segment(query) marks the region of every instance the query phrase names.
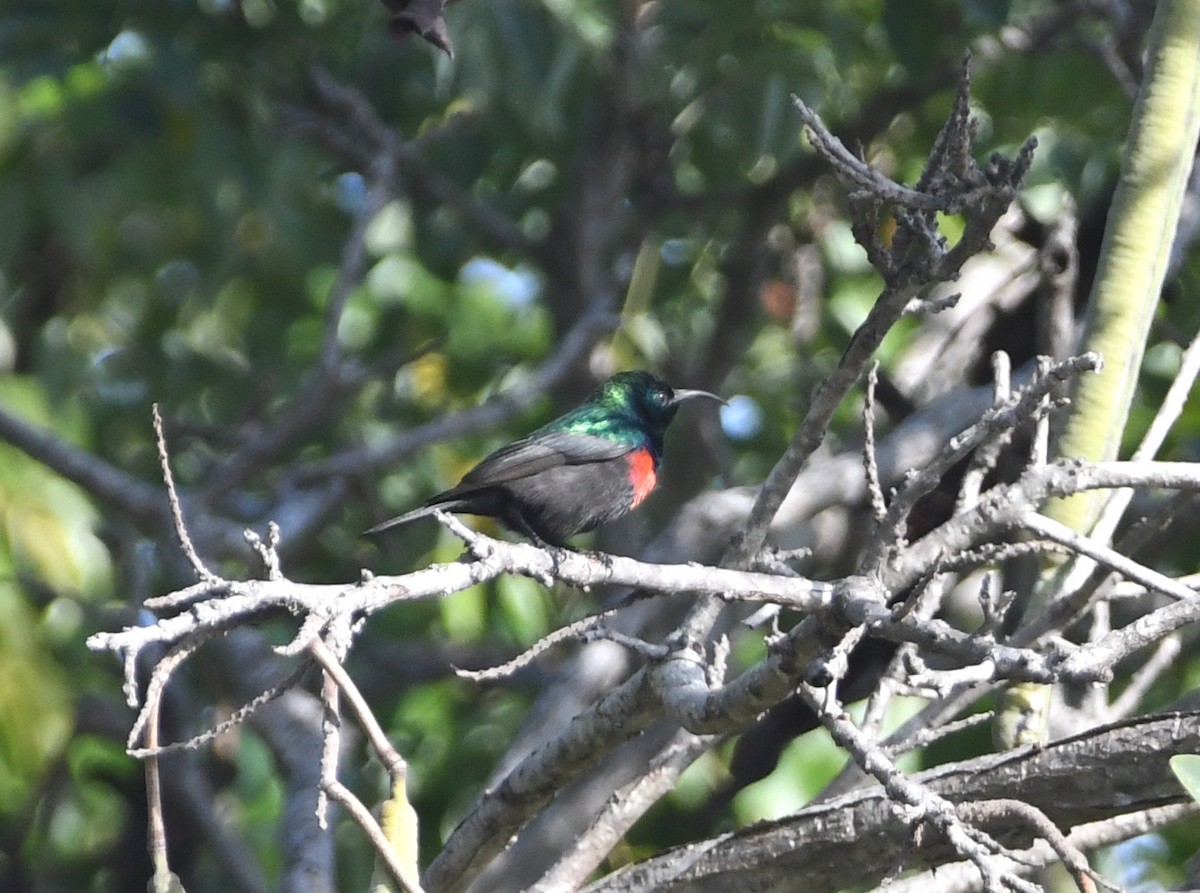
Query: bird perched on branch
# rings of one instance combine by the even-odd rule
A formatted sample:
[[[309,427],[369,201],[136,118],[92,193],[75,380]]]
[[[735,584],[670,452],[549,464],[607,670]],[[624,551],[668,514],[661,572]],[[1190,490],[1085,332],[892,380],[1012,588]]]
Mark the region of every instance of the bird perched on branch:
[[[601,385],[584,403],[523,438],[498,449],[469,471],[457,486],[431,497],[423,506],[370,528],[365,535],[374,535],[439,511],[495,517],[511,529],[541,543],[564,547],[568,538],[621,517],[640,504],[655,486],[662,457],[665,431],[681,403],[702,397],[724,402],[709,391],[675,389],[646,371],[617,373]]]

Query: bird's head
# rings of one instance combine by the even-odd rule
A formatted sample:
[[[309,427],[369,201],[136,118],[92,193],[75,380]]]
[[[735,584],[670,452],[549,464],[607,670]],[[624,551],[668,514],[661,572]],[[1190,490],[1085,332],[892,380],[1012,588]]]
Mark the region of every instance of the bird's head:
[[[619,406],[633,413],[652,430],[662,432],[674,417],[680,404],[694,398],[707,398],[723,403],[722,399],[706,390],[674,389],[664,381],[645,371],[621,372],[613,376],[602,385],[597,401],[612,406]]]

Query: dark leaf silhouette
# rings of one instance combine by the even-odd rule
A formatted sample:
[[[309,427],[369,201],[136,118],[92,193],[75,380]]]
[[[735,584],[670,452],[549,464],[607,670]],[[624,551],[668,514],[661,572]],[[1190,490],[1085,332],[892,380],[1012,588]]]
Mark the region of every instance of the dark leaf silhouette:
[[[400,40],[410,33],[415,33],[453,58],[454,54],[444,18],[444,8],[451,0],[383,0],[384,4],[389,10],[392,16],[389,25],[389,31],[395,39]]]

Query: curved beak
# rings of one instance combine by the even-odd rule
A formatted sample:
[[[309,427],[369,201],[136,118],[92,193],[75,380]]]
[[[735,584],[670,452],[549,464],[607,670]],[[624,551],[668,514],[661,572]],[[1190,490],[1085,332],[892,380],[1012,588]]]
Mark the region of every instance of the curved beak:
[[[698,398],[708,398],[724,405],[727,405],[725,400],[712,393],[701,390],[679,389],[674,389],[672,403],[672,405],[677,405],[688,400]]]

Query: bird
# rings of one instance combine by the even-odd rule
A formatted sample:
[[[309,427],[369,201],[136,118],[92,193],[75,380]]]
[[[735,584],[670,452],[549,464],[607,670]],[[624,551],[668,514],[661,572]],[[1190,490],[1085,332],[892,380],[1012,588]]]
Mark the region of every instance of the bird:
[[[710,391],[675,389],[645,370],[616,373],[600,385],[582,404],[525,436],[492,452],[466,473],[459,484],[429,498],[422,506],[369,528],[363,536],[374,536],[439,511],[489,516],[537,544],[568,548],[567,539],[619,518],[640,505],[655,487],[663,455],[665,431],[682,403],[702,397],[725,403]]]

